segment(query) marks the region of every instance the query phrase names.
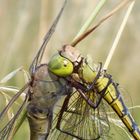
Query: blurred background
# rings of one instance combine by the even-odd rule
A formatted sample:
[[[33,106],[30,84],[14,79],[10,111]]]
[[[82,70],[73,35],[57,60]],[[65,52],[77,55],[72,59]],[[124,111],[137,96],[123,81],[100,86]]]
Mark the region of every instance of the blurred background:
[[[43,40],[43,38],[57,14],[64,0],[40,0],[42,1],[34,0],[0,0],[0,69],[1,67],[0,75],[0,79],[12,71],[22,66],[27,71]],[[139,38],[140,32],[140,16],[139,12],[140,1],[136,1],[135,5],[127,23],[126,27],[123,34],[118,47],[109,66],[108,71],[121,86],[132,100],[133,105],[140,105],[140,77],[139,73],[140,69],[140,50],[139,46],[140,42]],[[50,57],[61,48],[62,45],[65,44],[70,43],[86,20],[97,4],[98,0],[87,0],[89,1],[81,0],[68,0],[67,5],[59,23],[55,32],[49,43],[44,57],[43,62],[48,62]],[[78,48],[84,56],[88,56],[93,59],[94,63],[102,62],[104,63],[120,24],[126,11],[127,7],[124,8],[107,21],[93,33],[78,45]],[[118,3],[112,0],[108,0],[104,7],[100,13],[97,17],[95,23],[115,6]],[[7,84],[10,85],[21,87],[24,85],[24,81],[23,74],[19,73]],[[135,109],[134,117],[140,125],[140,109]],[[18,136],[25,138],[25,135],[28,135],[28,125],[22,126],[27,128],[24,132],[19,133],[16,139],[18,139]]]

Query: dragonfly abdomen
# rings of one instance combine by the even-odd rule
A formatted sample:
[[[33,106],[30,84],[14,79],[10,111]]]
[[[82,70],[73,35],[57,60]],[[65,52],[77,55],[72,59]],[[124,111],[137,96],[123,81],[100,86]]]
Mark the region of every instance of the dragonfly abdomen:
[[[30,133],[30,139],[33,140],[46,140],[48,136],[51,126],[52,120],[52,111],[48,109],[44,110],[44,111],[43,113],[43,109],[39,109],[35,106],[34,106],[31,104],[30,104],[27,109],[28,110],[27,113],[28,111],[27,115],[29,123],[31,135]]]
[[[113,109],[117,114],[129,131],[133,136],[136,140],[140,140],[140,131],[132,116],[129,111],[124,102],[120,92],[118,88],[118,85],[112,80],[110,76],[106,77],[104,77],[98,80],[97,83],[97,87],[99,92],[103,94],[103,97],[107,102]],[[106,89],[105,91],[103,90]],[[102,92],[103,91],[105,92]]]
[[[96,91],[97,95],[98,94],[102,96],[100,98],[104,98],[106,101],[113,109],[117,114],[127,128],[135,139],[138,140],[140,140],[140,131],[134,120],[126,106],[120,92],[118,88],[118,85],[112,80],[111,75],[107,74],[108,73],[100,74],[101,70],[100,68],[99,72],[93,70],[88,64],[83,61],[81,67],[78,72],[80,77],[83,81],[83,83],[85,83],[88,85],[92,85],[90,86],[92,90]],[[99,104],[101,100],[99,99],[99,102],[97,102],[97,106],[95,103],[95,108],[98,107]],[[89,102],[88,102],[89,104],[91,103]]]

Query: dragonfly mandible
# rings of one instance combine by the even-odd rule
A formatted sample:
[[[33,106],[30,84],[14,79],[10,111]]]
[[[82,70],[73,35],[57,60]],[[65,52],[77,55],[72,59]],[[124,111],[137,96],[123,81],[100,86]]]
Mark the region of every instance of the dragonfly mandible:
[[[75,49],[73,44],[71,45],[64,45],[59,53],[53,57],[48,64],[41,64],[41,60],[46,46],[55,29],[57,23],[62,13],[65,6],[66,0],[65,0],[64,4],[61,9],[58,15],[49,31],[45,37],[45,39],[42,45],[32,63],[30,69],[31,79],[13,98],[9,103],[7,107],[0,113],[0,119],[6,113],[9,108],[13,103],[22,93],[24,91],[28,89],[25,100],[14,117],[7,124],[0,132],[1,139],[5,138],[9,139],[12,137],[11,134],[16,119],[24,107],[27,107],[27,116],[29,121],[31,133],[31,140],[37,140],[39,139],[44,140],[48,138],[50,132],[49,139],[54,139],[53,132],[50,133],[51,126],[52,128],[53,109],[56,103],[61,96],[66,96],[65,100],[59,113],[57,119],[56,127],[60,132],[77,139],[100,139],[103,135],[109,131],[109,122],[104,108],[103,99],[115,110],[117,114],[126,126],[135,139],[140,139],[140,133],[139,129],[135,123],[126,106],[125,105],[120,93],[115,82],[114,82],[109,74],[103,71],[101,65],[98,70],[93,70],[88,64],[85,58]],[[90,126],[85,133],[84,125]],[[106,127],[102,127],[102,123],[106,124]],[[71,102],[69,101],[74,100]]]

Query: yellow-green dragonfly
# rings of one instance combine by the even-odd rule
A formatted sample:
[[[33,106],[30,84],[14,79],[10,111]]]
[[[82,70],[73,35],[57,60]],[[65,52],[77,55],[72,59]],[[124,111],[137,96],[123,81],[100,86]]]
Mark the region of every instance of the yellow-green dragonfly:
[[[77,50],[70,45],[66,45],[59,53],[58,56],[54,56],[51,60],[49,64],[49,69],[58,76],[59,74],[59,70],[63,67],[58,67],[59,63],[58,60],[59,57],[63,57],[69,63],[70,59],[73,66],[73,70],[71,74],[65,75],[70,85],[77,90],[72,94],[67,95],[58,116],[57,115],[56,128],[57,130],[52,130],[52,135],[50,132],[50,139],[56,138],[57,139],[73,139],[73,137],[83,140],[104,139],[108,139],[107,133],[109,130],[109,121],[106,114],[104,104],[104,100],[109,104],[119,117],[132,135],[136,140],[140,140],[140,131],[138,127],[128,109],[125,104],[122,96],[117,84],[107,72],[103,71],[101,65],[98,71],[88,65],[86,59],[81,56],[80,53],[77,54]],[[56,65],[53,64],[57,61]],[[61,132],[63,133],[59,133],[58,130]],[[76,58],[77,55],[77,59]]]
[[[101,66],[97,69],[92,69],[88,64],[87,60],[74,48],[74,45],[64,45],[60,51],[52,58],[48,64],[41,64],[41,60],[46,46],[55,29],[57,23],[62,13],[65,6],[66,0],[61,10],[49,31],[45,37],[45,39],[41,47],[33,61],[30,68],[31,79],[12,99],[4,110],[0,113],[0,119],[4,116],[7,111],[17,98],[27,89],[26,97],[23,103],[15,115],[0,132],[0,139],[12,139],[14,130],[14,125],[18,116],[22,112],[23,108],[27,107],[27,115],[29,122],[31,133],[31,140],[59,139],[63,139],[63,134],[65,135],[65,139],[84,139],[105,139],[104,136],[108,134],[109,128],[109,120],[108,120],[104,105],[105,100],[113,109],[120,118],[135,139],[138,140],[140,139],[140,131],[124,103],[117,85],[113,80],[109,74],[102,70]],[[61,96],[66,96],[60,111],[58,114],[56,123],[55,130],[50,132],[52,126],[53,110],[56,103]],[[56,129],[60,132],[59,136],[55,137]]]

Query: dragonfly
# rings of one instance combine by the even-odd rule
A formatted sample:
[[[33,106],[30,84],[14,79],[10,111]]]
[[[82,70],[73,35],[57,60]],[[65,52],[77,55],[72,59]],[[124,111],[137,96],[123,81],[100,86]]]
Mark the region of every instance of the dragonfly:
[[[103,135],[109,131],[109,123],[105,109],[104,102],[107,102],[113,109],[128,129],[132,135],[136,140],[140,140],[140,131],[125,104],[116,83],[108,73],[103,70],[101,65],[95,70],[91,68],[86,60],[74,47],[80,39],[70,45],[64,45],[60,51],[52,57],[48,64],[40,64],[47,44],[55,30],[57,24],[61,16],[66,4],[66,0],[65,0],[63,5],[60,11],[48,32],[45,37],[44,41],[33,61],[29,69],[31,78],[27,84],[12,98],[8,104],[0,114],[0,119],[4,116],[10,107],[21,94],[26,90],[27,90],[26,96],[24,101],[14,116],[4,127],[0,132],[0,139],[12,139],[13,135],[14,125],[17,118],[24,108],[27,108],[27,113],[26,115],[28,119],[30,127],[31,135],[30,140],[39,140],[54,139],[54,133],[50,132],[52,127],[53,117],[53,113],[54,107],[57,101],[63,96],[65,97],[63,104],[59,113],[58,114],[55,128],[61,132],[60,135],[66,134],[66,139],[68,135],[73,138],[82,139],[100,139]],[[88,130],[84,129],[84,125],[89,125]],[[106,124],[106,127],[102,127],[102,123]],[[87,33],[92,32],[94,28],[90,31],[85,32]]]
[[[75,138],[84,140],[91,139],[91,140],[96,139],[100,139],[108,138],[104,135],[109,131],[109,120],[107,119],[107,115],[105,111],[104,100],[109,104],[116,113],[122,121],[134,138],[134,139],[139,140],[140,138],[140,131],[138,127],[128,109],[125,104],[117,83],[113,80],[111,75],[104,71],[103,70],[100,63],[99,69],[94,69],[89,66],[85,58],[82,58],[81,54],[76,55],[77,51],[72,47],[74,46],[64,46],[64,49],[59,53],[59,57],[63,57],[71,61],[74,65],[74,69],[72,74],[67,77],[70,85],[77,90],[72,94],[68,95],[65,99],[61,109],[58,115],[55,119],[57,119],[55,128],[62,132],[60,134],[55,130],[52,131],[52,134],[50,134],[50,139],[53,139],[56,134],[57,139],[71,139]],[[59,68],[57,66],[53,67],[50,61],[50,67],[52,71],[56,74],[55,68]],[[74,62],[75,56],[79,57]],[[52,63],[57,58],[51,59]],[[104,123],[105,127],[102,127]],[[73,53],[73,58],[72,56]]]

